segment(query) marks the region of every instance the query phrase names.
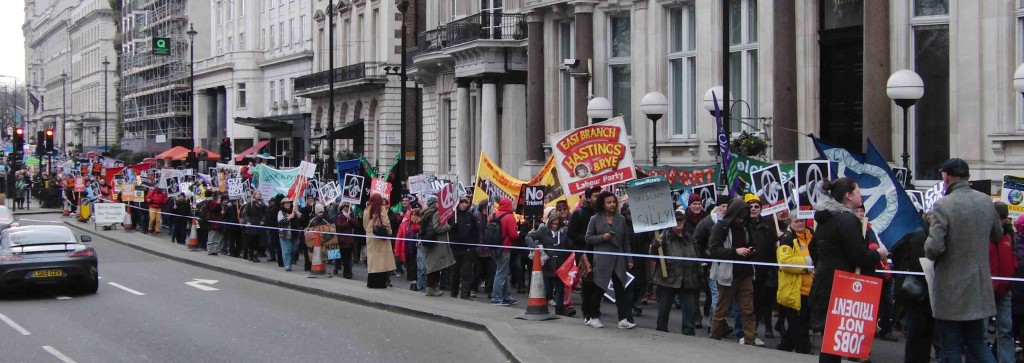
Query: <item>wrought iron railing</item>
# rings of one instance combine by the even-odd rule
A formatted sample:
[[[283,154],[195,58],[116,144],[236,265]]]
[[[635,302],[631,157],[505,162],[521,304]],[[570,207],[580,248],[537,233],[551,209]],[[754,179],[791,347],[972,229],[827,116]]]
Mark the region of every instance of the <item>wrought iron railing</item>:
[[[415,54],[420,54],[439,51],[445,48],[481,39],[497,39],[522,40],[527,38],[527,26],[524,14],[509,14],[498,11],[496,12],[483,12],[450,22],[437,28],[420,33],[417,37],[415,48],[409,52]]]
[[[296,78],[294,84],[294,92],[301,92],[329,86],[330,82],[330,72],[334,71],[334,82],[338,83],[362,79],[381,79],[387,76],[383,68],[389,65],[384,62],[363,62],[347,66],[336,68],[332,70],[318,72],[313,74]]]

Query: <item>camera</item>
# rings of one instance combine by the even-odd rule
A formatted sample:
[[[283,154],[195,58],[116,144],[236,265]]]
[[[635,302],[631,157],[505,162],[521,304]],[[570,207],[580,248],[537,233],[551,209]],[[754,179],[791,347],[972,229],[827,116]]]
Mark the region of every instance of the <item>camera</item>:
[[[563,64],[568,67],[575,67],[579,66],[580,62],[580,60],[578,59],[568,58],[563,60]]]

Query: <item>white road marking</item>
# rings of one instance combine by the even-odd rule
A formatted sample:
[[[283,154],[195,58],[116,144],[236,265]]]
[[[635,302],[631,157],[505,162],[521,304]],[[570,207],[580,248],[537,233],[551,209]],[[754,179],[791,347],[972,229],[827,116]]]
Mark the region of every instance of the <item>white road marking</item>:
[[[218,282],[218,280],[192,279],[195,281],[187,282],[185,283],[188,285],[204,291],[215,291],[220,290],[211,286],[201,285],[204,284],[208,284],[212,285]]]
[[[25,336],[31,335],[31,333],[21,326],[6,316],[7,315],[0,314],[0,319],[12,328],[21,334]]]
[[[62,353],[56,349],[50,346],[42,346],[43,349],[61,361],[65,363],[77,363],[73,359]]]
[[[147,294],[132,289],[113,282],[107,282],[109,283],[107,284],[138,296],[143,296]]]
[[[67,296],[56,296],[56,299],[59,300],[68,300],[72,299],[71,297]]]

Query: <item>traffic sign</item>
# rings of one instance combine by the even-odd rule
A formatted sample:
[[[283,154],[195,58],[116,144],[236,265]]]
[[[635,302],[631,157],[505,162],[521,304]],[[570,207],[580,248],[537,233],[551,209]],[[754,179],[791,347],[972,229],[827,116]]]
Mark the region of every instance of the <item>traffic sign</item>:
[[[152,54],[157,55],[170,55],[170,38],[152,37]]]

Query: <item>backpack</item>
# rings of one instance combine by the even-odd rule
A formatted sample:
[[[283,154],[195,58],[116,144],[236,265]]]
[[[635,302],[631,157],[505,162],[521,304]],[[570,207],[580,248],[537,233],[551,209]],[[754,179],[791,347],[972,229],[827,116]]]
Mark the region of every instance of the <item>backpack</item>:
[[[503,245],[504,237],[501,225],[501,220],[510,213],[504,213],[490,220],[485,227],[483,235],[483,240],[484,244],[498,246]]]

